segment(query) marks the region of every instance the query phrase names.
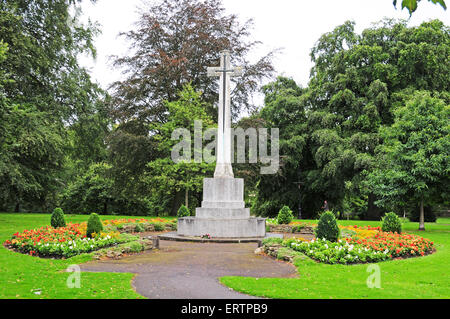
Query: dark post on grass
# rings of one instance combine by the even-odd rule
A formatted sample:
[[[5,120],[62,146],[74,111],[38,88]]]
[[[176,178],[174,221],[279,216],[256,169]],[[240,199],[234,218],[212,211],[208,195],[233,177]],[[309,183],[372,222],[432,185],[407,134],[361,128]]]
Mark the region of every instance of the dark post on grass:
[[[153,244],[153,248],[155,249],[159,249],[159,237],[157,236],[153,236],[155,237],[152,237]]]

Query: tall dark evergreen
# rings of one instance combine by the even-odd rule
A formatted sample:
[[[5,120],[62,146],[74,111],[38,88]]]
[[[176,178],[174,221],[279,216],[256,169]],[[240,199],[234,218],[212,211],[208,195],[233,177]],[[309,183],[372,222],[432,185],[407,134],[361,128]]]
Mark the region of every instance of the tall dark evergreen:
[[[0,208],[6,210],[26,210],[49,211],[58,201],[59,192],[67,185],[72,158],[68,154],[74,149],[73,153],[81,154],[80,148],[89,147],[90,141],[85,138],[85,130],[80,129],[80,125],[86,126],[86,122],[98,114],[99,99],[102,95],[100,89],[91,81],[88,72],[78,64],[77,57],[81,52],[96,55],[92,40],[98,29],[92,24],[84,26],[77,24],[76,18],[70,16],[70,9],[81,1],[69,0],[46,1],[42,0],[29,1],[17,0],[0,1],[0,40],[8,46],[7,54],[0,62],[0,70],[8,77],[8,81],[1,83],[2,112],[8,116],[0,117],[0,126],[4,131],[0,146]],[[89,143],[71,143],[71,136],[75,139],[83,139]],[[79,161],[89,161],[89,158],[83,158]],[[90,157],[91,151],[83,153]]]

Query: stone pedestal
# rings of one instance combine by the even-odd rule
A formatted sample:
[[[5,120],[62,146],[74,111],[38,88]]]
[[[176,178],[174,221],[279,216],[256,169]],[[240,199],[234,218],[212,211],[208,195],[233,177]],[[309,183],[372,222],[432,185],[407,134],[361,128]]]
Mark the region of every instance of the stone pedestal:
[[[200,236],[208,234],[212,237],[225,238],[242,238],[265,237],[266,233],[265,218],[250,217],[250,208],[245,208],[244,197],[244,183],[243,179],[237,178],[205,178],[203,182],[203,199],[201,207],[197,208],[195,217],[186,217],[178,219],[178,235],[185,236]]]

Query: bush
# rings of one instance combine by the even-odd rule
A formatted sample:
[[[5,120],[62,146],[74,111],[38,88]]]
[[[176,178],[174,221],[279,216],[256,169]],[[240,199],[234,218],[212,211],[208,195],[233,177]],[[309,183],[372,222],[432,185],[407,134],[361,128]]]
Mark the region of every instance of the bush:
[[[145,230],[145,228],[142,224],[138,223],[135,225],[135,232],[144,232]]]
[[[177,213],[177,217],[180,218],[190,216],[190,212],[188,208],[184,205],[182,205],[179,209]]]
[[[51,216],[51,226],[54,228],[62,227],[66,227],[66,224],[63,211],[62,209],[58,207],[59,208],[55,208]]]
[[[279,224],[289,224],[293,219],[294,218],[292,212],[289,207],[285,206],[283,206],[283,207],[279,212],[277,218],[278,225]]]
[[[336,242],[338,240],[340,232],[335,216],[332,212],[328,211],[327,211],[323,213],[322,213],[318,223],[318,225],[316,229],[316,237],[321,239],[325,239],[332,242]]]
[[[99,217],[96,213],[92,213],[89,218],[88,221],[87,225],[87,229],[86,233],[87,237],[92,238],[92,234],[94,233],[98,234],[103,230],[103,226],[101,221]]]
[[[390,212],[385,215],[382,219],[382,231],[385,232],[395,232],[399,234],[401,233],[402,226],[401,221],[397,214]]]
[[[155,222],[154,224],[153,222],[154,228],[154,230],[157,231],[163,231],[165,230],[165,226],[164,223],[159,222]]]

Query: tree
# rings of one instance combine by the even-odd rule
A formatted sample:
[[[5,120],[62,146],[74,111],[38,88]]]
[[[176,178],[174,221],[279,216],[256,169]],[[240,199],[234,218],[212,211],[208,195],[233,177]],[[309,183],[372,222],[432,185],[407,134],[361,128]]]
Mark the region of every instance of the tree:
[[[419,2],[422,0],[402,0],[402,5],[401,3],[402,9],[407,8],[410,14],[411,16],[412,14],[412,13],[416,11],[418,3]],[[440,4],[446,11],[446,5],[444,0],[428,0],[428,1],[433,3],[434,4]],[[397,5],[397,0],[393,0],[393,4],[395,8]]]
[[[193,87],[203,92],[202,99],[207,102],[208,112],[215,119],[217,115],[213,107],[218,98],[218,86],[216,78],[207,77],[206,68],[218,64],[221,50],[228,49],[232,52],[232,62],[244,67],[243,77],[233,79],[235,86],[232,92],[232,111],[235,116],[245,107],[251,109],[252,107],[249,97],[258,87],[260,80],[271,75],[274,70],[271,62],[272,52],[261,58],[253,65],[247,59],[247,54],[260,42],[247,40],[252,23],[251,19],[241,26],[236,15],[225,15],[220,0],[164,0],[156,4],[145,8],[134,30],[123,34],[130,42],[134,53],[130,56],[116,57],[115,66],[123,68],[127,78],[112,85],[113,93],[112,105],[115,116],[122,121],[138,119],[142,122],[165,122],[167,113],[165,101],[173,101],[177,99],[177,94],[185,84],[191,83]]]
[[[179,161],[174,162],[171,154],[174,146],[181,141],[172,139],[172,132],[179,128],[184,128],[189,130],[189,132],[194,132],[195,125],[194,120],[202,121],[202,135],[206,129],[213,127],[213,122],[210,116],[206,113],[205,106],[200,93],[195,91],[188,83],[179,94],[179,99],[172,102],[167,102],[168,116],[168,121],[162,125],[153,124],[154,130],[158,132],[151,138],[156,142],[158,151],[162,156],[148,163],[144,181],[149,188],[147,192],[154,195],[152,201],[159,210],[157,213],[166,213],[162,210],[170,210],[171,213],[175,213],[181,203],[177,199],[177,194],[184,193],[184,205],[189,208],[189,194],[197,195],[201,193],[203,185],[203,178],[213,173],[215,163],[209,163],[203,160],[200,162],[196,162],[193,154],[198,151],[202,152],[203,146],[203,139],[201,145],[195,145],[194,140],[194,135],[190,133],[191,141],[189,141],[189,146],[193,151],[190,157],[183,158]],[[198,201],[190,204],[195,204],[199,205]],[[165,202],[165,207],[160,206]]]
[[[424,205],[439,202],[448,201],[448,197],[450,181],[450,128],[449,124],[450,112],[449,97],[448,93],[444,96],[445,100],[440,98],[431,96],[429,92],[419,91],[414,93],[408,102],[394,111],[395,118],[392,126],[380,128],[384,142],[379,148],[381,165],[369,175],[370,184],[374,192],[378,195],[380,204],[385,205],[399,200],[420,203],[420,219],[419,230],[424,230]]]
[[[294,80],[283,77],[278,77],[275,81],[263,86],[262,91],[265,95],[264,102],[265,106],[255,117],[259,119],[262,125],[267,128],[280,128],[279,144],[280,150],[280,168],[276,175],[260,175],[256,186],[257,192],[257,197],[252,208],[254,212],[264,216],[276,216],[280,208],[286,205],[290,207],[299,207],[301,194],[298,184],[303,177],[302,170],[305,170],[308,160],[304,157],[307,138],[306,134],[306,116],[301,97],[305,90],[297,85]],[[313,202],[310,196],[306,202],[302,193],[302,206],[307,207],[306,211],[311,211],[307,205]],[[259,166],[254,168],[259,171]],[[307,214],[302,217],[309,216]]]
[[[98,87],[92,83],[86,70],[80,67],[77,61],[78,54],[86,53],[95,56],[95,49],[93,45],[93,37],[99,32],[94,24],[90,23],[83,25],[78,22],[68,23],[78,18],[70,16],[69,9],[79,3],[79,0],[58,0],[54,1],[36,0],[32,2],[21,0],[0,1],[0,38],[9,45],[8,58],[2,63],[2,67],[11,77],[12,81],[5,86],[5,95],[16,103],[32,103],[40,112],[47,112],[56,120],[63,120],[70,123],[76,121],[78,116],[92,110],[100,91]]]
[[[69,14],[69,9],[81,1],[74,0],[37,1],[10,0],[12,1],[0,1],[0,39],[8,45],[8,54],[0,60],[1,74],[8,74],[8,80],[1,83],[0,140],[0,206],[8,209],[12,204],[17,212],[23,206],[27,210],[48,210],[57,204],[57,194],[67,183],[69,177],[73,175],[69,153],[71,148],[81,150],[80,145],[69,145],[67,136],[80,139],[85,132],[74,126],[72,131],[67,127],[98,115],[98,100],[102,94],[101,90],[92,82],[86,70],[78,65],[77,56],[81,53],[95,54],[92,40],[97,31],[96,27],[91,24],[85,26],[70,24],[70,20],[77,19]],[[88,142],[92,139],[82,138]],[[75,154],[84,154],[74,151]]]
[[[406,91],[414,90],[447,91],[449,86],[449,65],[446,61],[450,51],[449,41],[450,37],[449,29],[441,22],[437,20],[424,23],[417,27],[408,28],[405,22],[386,20],[377,26],[363,31],[361,35],[354,33],[354,24],[349,22],[322,36],[312,50],[311,57],[315,64],[311,71],[311,77],[308,90],[304,95],[305,105],[309,110],[307,115],[311,155],[317,166],[317,171],[311,171],[306,184],[311,185],[319,179],[324,182],[333,197],[329,202],[340,210],[347,191],[368,196],[368,209],[365,219],[379,219],[381,211],[375,204],[376,198],[369,190],[364,187],[365,174],[373,169],[376,163],[375,154],[376,146],[382,142],[379,135],[379,127],[392,125],[393,119],[392,109],[405,103]],[[355,188],[346,190],[345,184],[348,180]]]
[[[62,199],[62,204],[65,210],[72,214],[93,212],[106,214],[112,212],[119,213],[117,202],[118,202],[113,193],[113,181],[110,176],[111,166],[105,163],[93,163],[87,170],[87,171],[73,179],[63,194]]]

